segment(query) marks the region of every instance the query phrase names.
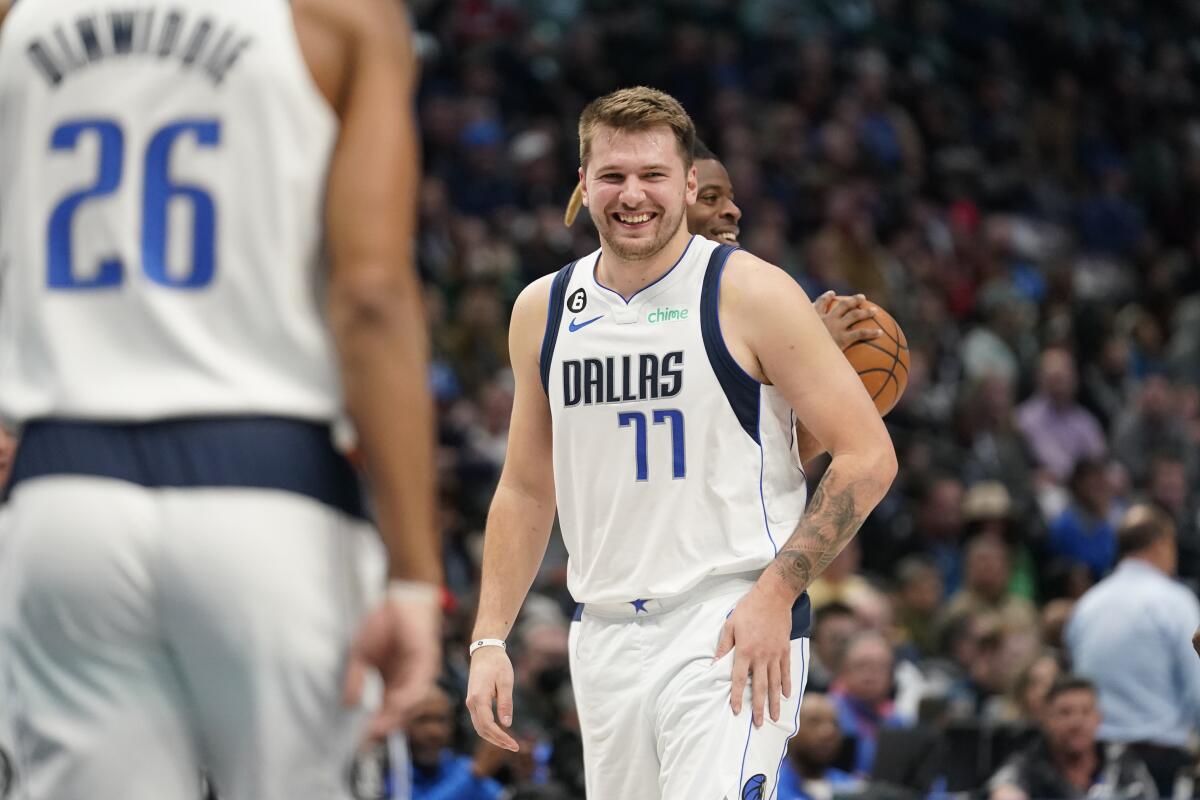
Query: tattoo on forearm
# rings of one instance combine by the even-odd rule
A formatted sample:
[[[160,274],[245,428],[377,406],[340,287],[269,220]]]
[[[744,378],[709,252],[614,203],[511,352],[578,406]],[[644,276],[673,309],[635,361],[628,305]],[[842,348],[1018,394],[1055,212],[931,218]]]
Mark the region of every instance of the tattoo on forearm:
[[[806,589],[837,555],[854,535],[882,493],[875,480],[849,478],[841,475],[835,464],[831,466],[814,493],[808,508],[793,534],[780,550],[774,563],[782,578],[798,593]]]

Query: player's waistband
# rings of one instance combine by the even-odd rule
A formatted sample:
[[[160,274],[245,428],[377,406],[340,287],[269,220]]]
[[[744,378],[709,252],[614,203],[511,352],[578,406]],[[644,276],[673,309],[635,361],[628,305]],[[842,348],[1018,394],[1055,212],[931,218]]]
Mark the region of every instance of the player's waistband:
[[[761,573],[761,570],[745,573],[716,575],[708,576],[693,588],[681,593],[667,597],[650,599],[636,599],[615,603],[578,603],[572,619],[579,622],[585,613],[602,619],[616,621],[631,621],[643,617],[666,613],[722,595],[748,592]],[[812,617],[811,604],[808,594],[804,591],[793,605],[791,639],[810,636]]]
[[[110,478],[149,488],[253,488],[279,490],[303,495],[356,517],[366,518],[358,477],[345,457],[334,448],[328,424],[287,418],[230,416],[182,418],[140,423],[90,421],[53,418],[31,421],[23,427],[7,492],[29,479],[59,475],[77,475]]]

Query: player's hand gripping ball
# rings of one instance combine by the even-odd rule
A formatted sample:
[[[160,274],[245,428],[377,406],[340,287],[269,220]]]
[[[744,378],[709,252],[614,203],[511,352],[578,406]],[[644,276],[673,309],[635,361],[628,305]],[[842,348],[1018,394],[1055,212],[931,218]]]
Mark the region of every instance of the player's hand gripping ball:
[[[849,345],[843,352],[860,377],[881,415],[885,415],[895,407],[906,388],[909,374],[909,351],[906,337],[896,321],[886,310],[876,304],[867,302],[873,316],[857,322],[850,326],[851,330],[861,327],[880,328],[884,334],[872,340],[857,341]]]

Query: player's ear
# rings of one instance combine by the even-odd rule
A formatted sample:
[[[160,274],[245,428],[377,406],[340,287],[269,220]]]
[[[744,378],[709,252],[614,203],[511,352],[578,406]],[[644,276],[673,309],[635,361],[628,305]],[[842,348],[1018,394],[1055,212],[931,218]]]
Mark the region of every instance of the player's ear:
[[[578,170],[579,183],[578,188],[580,192],[581,200],[583,206],[588,207],[589,203],[587,187],[585,179],[585,169],[581,166]]]
[[[689,205],[696,204],[698,197],[698,173],[695,162],[688,168],[686,182],[686,203]]]

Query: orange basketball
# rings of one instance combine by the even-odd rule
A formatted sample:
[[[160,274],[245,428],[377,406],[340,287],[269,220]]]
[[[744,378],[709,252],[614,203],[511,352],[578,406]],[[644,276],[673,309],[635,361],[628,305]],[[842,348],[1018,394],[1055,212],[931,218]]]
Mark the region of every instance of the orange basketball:
[[[906,388],[909,372],[909,351],[906,337],[894,318],[880,306],[867,302],[874,316],[850,325],[851,330],[863,327],[877,327],[883,331],[883,335],[875,339],[855,342],[843,350],[845,355],[860,377],[881,415],[886,415],[896,404]]]

